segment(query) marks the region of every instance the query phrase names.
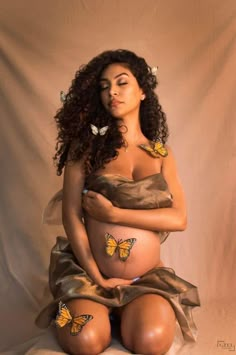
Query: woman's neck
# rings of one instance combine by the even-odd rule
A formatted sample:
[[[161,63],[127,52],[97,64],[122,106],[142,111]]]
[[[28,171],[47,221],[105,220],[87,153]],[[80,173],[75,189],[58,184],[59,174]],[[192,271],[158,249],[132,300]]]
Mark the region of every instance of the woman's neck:
[[[135,146],[143,142],[145,138],[145,137],[143,134],[141,129],[139,120],[122,120],[121,129],[122,134],[125,144],[126,147],[131,146]]]

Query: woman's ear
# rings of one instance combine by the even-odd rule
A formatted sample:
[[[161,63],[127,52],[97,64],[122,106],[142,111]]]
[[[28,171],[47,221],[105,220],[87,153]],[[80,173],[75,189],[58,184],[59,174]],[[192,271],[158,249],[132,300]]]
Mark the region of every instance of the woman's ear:
[[[146,97],[146,96],[143,92],[141,96],[141,101],[143,101]]]

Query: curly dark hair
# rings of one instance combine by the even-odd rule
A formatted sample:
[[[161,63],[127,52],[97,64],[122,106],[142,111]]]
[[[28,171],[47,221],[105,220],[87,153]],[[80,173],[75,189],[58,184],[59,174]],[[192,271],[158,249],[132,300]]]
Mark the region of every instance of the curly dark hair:
[[[166,121],[166,117],[159,103],[158,98],[154,90],[157,85],[156,76],[152,74],[151,68],[143,58],[128,50],[119,49],[106,51],[95,57],[86,65],[81,66],[76,73],[71,86],[65,98],[63,105],[57,112],[55,116],[58,132],[56,148],[56,153],[54,158],[57,168],[57,174],[61,175],[63,169],[67,161],[76,161],[85,156],[84,166],[86,175],[94,172],[118,156],[118,149],[125,145],[120,128],[122,124],[120,120],[112,116],[103,106],[100,97],[100,93],[99,80],[104,69],[109,65],[115,63],[121,63],[131,71],[145,95],[145,100],[141,101],[140,110],[140,121],[141,129],[146,138],[153,141],[159,139],[165,144],[168,137],[168,127]],[[89,124],[93,124],[99,127],[110,126],[107,132],[104,136],[98,135],[93,135]]]

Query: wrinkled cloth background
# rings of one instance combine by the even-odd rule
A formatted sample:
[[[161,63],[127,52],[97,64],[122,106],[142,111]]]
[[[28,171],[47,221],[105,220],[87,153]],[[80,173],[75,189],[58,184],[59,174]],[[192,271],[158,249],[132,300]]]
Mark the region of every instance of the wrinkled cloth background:
[[[28,0],[2,0],[0,4],[1,86],[1,103],[0,156],[1,166],[0,235],[0,312],[1,316],[0,343],[0,354],[17,354],[37,355],[64,354],[57,344],[50,329],[43,331],[34,327],[34,319],[41,308],[51,299],[47,284],[47,274],[50,250],[55,242],[56,235],[65,233],[60,228],[42,225],[41,220],[43,209],[52,195],[62,187],[62,177],[57,177],[52,161],[55,146],[56,130],[53,117],[60,104],[59,94],[61,90],[67,91],[76,70],[94,56],[107,49],[127,48],[144,57],[151,66],[158,66],[159,85],[157,91],[162,105],[167,115],[171,134],[169,142],[175,152],[179,173],[185,190],[188,208],[188,229],[181,233],[172,233],[162,247],[162,259],[165,265],[173,268],[177,275],[198,286],[203,307],[194,309],[193,315],[199,330],[198,343],[184,346],[178,333],[168,355],[217,355],[236,351],[236,289],[235,270],[236,194],[235,175],[236,147],[236,119],[235,115],[236,89],[236,2],[231,0],[67,0],[32,1]],[[115,338],[106,354],[121,354],[128,353]]]

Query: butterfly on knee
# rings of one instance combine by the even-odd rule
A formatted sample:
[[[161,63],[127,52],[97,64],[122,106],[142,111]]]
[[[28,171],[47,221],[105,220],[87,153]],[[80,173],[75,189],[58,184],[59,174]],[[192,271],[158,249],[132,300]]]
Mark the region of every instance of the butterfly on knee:
[[[77,316],[73,317],[70,312],[66,305],[64,304],[60,301],[59,304],[59,308],[58,313],[55,320],[55,323],[58,328],[62,328],[66,325],[71,325],[70,334],[74,336],[80,333],[85,325],[91,320],[93,319],[93,316],[88,314],[84,314]]]
[[[107,233],[105,234],[106,244],[105,248],[107,255],[112,256],[113,256],[116,251],[118,252],[119,258],[122,261],[126,261],[130,254],[130,252],[133,246],[136,241],[136,238],[132,238],[124,240],[121,239],[117,241],[111,234]]]

